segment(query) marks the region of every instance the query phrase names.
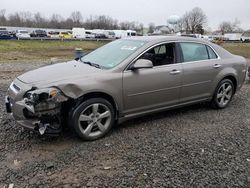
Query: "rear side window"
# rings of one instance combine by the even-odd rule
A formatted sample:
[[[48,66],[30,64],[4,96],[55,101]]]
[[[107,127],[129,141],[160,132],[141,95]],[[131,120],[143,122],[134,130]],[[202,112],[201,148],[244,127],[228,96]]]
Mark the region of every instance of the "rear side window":
[[[184,62],[188,62],[195,61],[205,60],[209,59],[208,51],[207,50],[206,45],[197,43],[193,43],[187,42],[189,43],[180,43],[181,49],[183,54],[183,58]]]
[[[209,54],[209,58],[212,59],[217,59],[217,56],[213,50],[208,46],[207,45],[207,49]]]

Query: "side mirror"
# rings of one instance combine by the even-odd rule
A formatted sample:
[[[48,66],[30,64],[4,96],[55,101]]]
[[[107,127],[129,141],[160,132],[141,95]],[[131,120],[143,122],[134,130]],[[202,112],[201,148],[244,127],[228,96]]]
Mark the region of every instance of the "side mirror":
[[[131,69],[134,70],[145,68],[152,68],[153,66],[153,65],[152,61],[145,59],[139,59],[132,65]]]

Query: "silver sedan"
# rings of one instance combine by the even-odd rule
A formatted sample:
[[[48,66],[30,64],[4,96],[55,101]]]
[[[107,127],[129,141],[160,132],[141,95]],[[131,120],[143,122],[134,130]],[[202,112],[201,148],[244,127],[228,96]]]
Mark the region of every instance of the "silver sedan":
[[[242,86],[246,77],[247,65],[244,58],[230,53],[218,45],[198,39],[181,37],[159,37],[135,37],[114,41],[78,59],[65,63],[59,63],[28,72],[17,77],[10,86],[6,98],[6,107],[8,112],[12,113],[17,122],[24,127],[35,130],[41,134],[56,134],[60,132],[63,126],[68,126],[84,140],[95,140],[105,135],[115,123],[119,123],[132,118],[160,111],[206,101],[210,101],[212,107],[221,109],[227,107],[235,94]]]

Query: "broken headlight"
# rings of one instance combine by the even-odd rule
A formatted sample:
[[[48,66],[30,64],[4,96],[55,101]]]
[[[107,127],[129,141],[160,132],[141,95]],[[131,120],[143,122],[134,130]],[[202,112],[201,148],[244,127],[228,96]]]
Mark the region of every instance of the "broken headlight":
[[[31,102],[33,104],[37,104],[43,102],[54,102],[59,103],[67,100],[67,98],[59,89],[55,88],[44,88],[42,89],[38,89],[30,91],[25,94],[24,98],[27,98],[27,102]]]
[[[60,106],[60,104],[68,99],[59,89],[55,88],[45,88],[41,89],[38,89],[29,91],[26,93],[22,102],[24,103],[27,110],[33,113],[46,112],[53,110],[53,113],[56,113],[58,110]]]

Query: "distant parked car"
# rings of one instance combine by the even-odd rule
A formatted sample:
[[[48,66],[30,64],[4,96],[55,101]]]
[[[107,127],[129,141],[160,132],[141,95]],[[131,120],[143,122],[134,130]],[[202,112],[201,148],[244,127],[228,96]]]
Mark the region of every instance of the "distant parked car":
[[[86,38],[95,38],[95,34],[90,31],[88,31],[86,30],[85,34]]]
[[[47,34],[45,30],[35,30],[31,32],[30,35],[32,37],[47,37]]]
[[[66,31],[64,32],[60,32],[59,37],[63,39],[72,39],[73,37],[72,33],[70,31]]]
[[[12,34],[6,30],[0,30],[0,39],[15,39],[15,35],[13,34]]]
[[[60,32],[56,31],[49,31],[47,35],[48,37],[58,39],[56,38],[60,38],[59,37]]]
[[[107,37],[104,33],[95,33],[95,38],[104,39],[108,38]]]
[[[14,36],[15,38],[16,32],[15,30],[8,30],[8,32],[9,34]]]
[[[23,38],[30,38],[30,35],[28,31],[26,30],[17,30],[16,34],[16,38],[22,39]]]

